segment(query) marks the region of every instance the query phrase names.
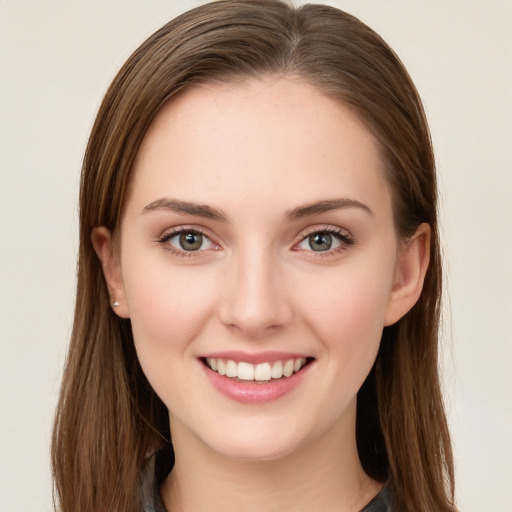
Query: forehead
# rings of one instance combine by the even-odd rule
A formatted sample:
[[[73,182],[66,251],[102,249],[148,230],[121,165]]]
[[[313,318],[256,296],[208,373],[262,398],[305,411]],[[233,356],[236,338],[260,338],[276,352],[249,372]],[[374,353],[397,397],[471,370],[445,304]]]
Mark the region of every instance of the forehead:
[[[179,199],[200,201],[206,203],[236,197],[239,201],[272,196],[293,209],[294,204],[326,199],[336,189],[336,194],[363,196],[372,201],[389,196],[376,141],[356,115],[341,104],[327,97],[319,90],[302,79],[292,78],[269,78],[237,84],[214,84],[189,89],[165,106],[151,125],[141,145],[133,169],[131,199],[143,202],[168,194]]]

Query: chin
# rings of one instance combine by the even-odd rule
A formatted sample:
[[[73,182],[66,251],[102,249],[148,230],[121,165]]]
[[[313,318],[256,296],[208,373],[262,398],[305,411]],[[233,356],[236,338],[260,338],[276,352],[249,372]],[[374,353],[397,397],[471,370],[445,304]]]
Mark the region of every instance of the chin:
[[[278,443],[271,439],[265,439],[251,442],[240,440],[240,442],[235,441],[228,444],[224,443],[222,446],[210,447],[218,454],[226,458],[238,461],[249,462],[256,462],[273,461],[283,459],[296,452],[300,448],[296,445],[293,445]]]
[[[310,435],[305,432],[298,432],[296,428],[289,428],[283,427],[283,418],[278,425],[265,422],[257,422],[253,420],[251,425],[244,425],[244,421],[228,429],[221,429],[208,439],[203,436],[199,439],[214,452],[221,456],[229,459],[248,462],[273,461],[285,458],[304,449],[308,443]]]

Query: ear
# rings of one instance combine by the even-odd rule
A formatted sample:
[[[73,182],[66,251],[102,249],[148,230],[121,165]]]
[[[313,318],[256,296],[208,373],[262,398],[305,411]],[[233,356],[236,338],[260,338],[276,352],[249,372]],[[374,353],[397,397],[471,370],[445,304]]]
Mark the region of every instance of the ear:
[[[107,228],[103,227],[98,227],[93,229],[91,238],[94,249],[101,262],[110,298],[110,302],[115,313],[122,318],[129,318],[129,312],[124,289],[120,264],[118,255],[113,246],[111,234]],[[120,305],[113,306],[115,303]]]
[[[430,260],[430,246],[431,230],[428,224],[424,223],[419,226],[414,234],[401,248],[399,253],[395,271],[393,287],[391,292],[386,311],[384,325],[387,326],[394,324],[401,318],[412,308],[419,298],[422,290],[425,276]]]

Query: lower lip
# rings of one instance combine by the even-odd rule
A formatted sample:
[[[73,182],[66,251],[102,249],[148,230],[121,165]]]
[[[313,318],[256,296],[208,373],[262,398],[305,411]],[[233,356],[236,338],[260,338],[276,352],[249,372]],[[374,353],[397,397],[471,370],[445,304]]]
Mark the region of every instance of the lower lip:
[[[253,381],[245,382],[238,381],[228,377],[220,375],[202,363],[201,363],[208,378],[217,391],[232,400],[243,403],[250,403],[257,404],[271,402],[279,399],[292,391],[299,385],[312,364],[305,365],[301,370],[289,377],[285,377],[278,379],[257,383]]]

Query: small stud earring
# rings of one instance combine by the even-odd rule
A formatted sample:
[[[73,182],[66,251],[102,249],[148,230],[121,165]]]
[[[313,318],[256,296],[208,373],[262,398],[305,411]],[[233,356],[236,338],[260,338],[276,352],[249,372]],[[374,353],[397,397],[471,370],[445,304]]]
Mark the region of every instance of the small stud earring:
[[[112,307],[116,308],[116,307],[120,306],[120,303],[118,301],[114,301],[116,302],[112,303]]]

